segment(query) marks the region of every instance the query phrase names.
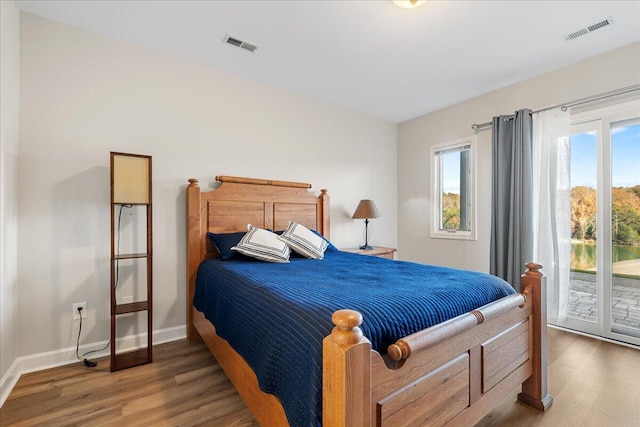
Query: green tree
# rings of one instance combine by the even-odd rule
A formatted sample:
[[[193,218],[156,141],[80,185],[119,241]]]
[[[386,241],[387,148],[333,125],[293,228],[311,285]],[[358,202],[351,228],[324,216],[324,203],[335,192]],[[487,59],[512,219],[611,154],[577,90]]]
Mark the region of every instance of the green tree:
[[[460,198],[459,194],[453,193],[443,193],[443,201],[442,224],[444,229],[453,229],[460,230]]]
[[[632,187],[616,187],[612,189],[612,204],[611,208],[612,218],[612,240],[618,244],[640,244],[640,185]],[[596,222],[597,194],[595,189],[584,186],[577,186],[571,189],[571,232],[573,238],[581,240],[596,240]]]
[[[639,186],[628,188],[617,187],[612,190],[612,238],[614,242],[621,244],[640,244],[640,194],[636,193],[635,189],[640,190]]]
[[[592,188],[584,186],[577,186],[572,188],[571,193],[571,231],[572,237],[580,240],[595,239],[596,225],[596,213],[597,205],[596,190]]]

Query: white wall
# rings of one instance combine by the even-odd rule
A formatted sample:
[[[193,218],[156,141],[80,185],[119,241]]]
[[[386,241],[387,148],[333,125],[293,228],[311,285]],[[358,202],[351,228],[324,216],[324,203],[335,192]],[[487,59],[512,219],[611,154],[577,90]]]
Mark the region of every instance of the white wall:
[[[0,1],[0,175],[0,375],[2,388],[0,394],[0,402],[4,397],[5,390],[4,385],[12,382],[9,369],[18,354],[16,346],[17,328],[17,250],[18,246],[17,233],[17,216],[18,210],[17,187],[19,132],[20,42],[20,30],[19,11],[14,1]]]
[[[537,109],[640,83],[640,42],[511,86],[402,123],[398,128],[398,219],[399,257],[403,259],[489,272],[491,181],[491,129],[478,131],[478,241],[460,241],[429,238],[429,227],[431,215],[429,149],[431,145],[466,137],[474,133],[470,126],[474,123],[484,123],[490,121],[493,116],[512,113],[519,108]]]
[[[83,342],[106,340],[109,332],[109,151],[119,151],[153,155],[154,247],[154,329],[170,328],[185,324],[185,188],[188,178],[200,178],[203,189],[209,188],[216,174],[310,182],[315,190],[327,188],[331,197],[331,240],[339,246],[354,246],[360,243],[363,224],[349,219],[360,198],[374,198],[385,218],[374,222],[374,244],[397,245],[397,125],[365,116],[264,85],[27,14],[21,14],[21,66],[19,202],[19,355],[25,355],[74,346],[77,324],[71,323],[71,303],[89,301],[89,317],[83,328]]]

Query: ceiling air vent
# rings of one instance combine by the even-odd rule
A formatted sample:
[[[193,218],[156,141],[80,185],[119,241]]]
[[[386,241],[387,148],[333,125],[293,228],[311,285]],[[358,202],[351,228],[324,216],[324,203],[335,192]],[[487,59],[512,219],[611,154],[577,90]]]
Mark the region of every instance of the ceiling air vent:
[[[250,52],[254,52],[258,47],[258,46],[254,44],[244,40],[242,40],[236,37],[231,36],[227,34],[224,38],[223,42],[246,50]]]
[[[585,35],[596,30],[603,28],[615,22],[612,16],[608,18],[593,24],[587,27],[578,30],[564,36],[565,40],[569,41],[574,39]]]

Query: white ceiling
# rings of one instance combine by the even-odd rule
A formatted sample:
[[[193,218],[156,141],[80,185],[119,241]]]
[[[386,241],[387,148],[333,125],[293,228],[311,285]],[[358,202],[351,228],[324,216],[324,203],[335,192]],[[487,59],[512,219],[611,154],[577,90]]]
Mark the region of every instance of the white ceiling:
[[[394,122],[400,122],[640,40],[640,1],[430,1],[416,9],[400,9],[389,0],[223,1],[110,1],[16,0],[20,9],[49,19],[143,46],[290,91]],[[611,16],[616,20],[614,24],[569,42],[563,36]],[[226,33],[259,45],[254,54],[221,42]]]

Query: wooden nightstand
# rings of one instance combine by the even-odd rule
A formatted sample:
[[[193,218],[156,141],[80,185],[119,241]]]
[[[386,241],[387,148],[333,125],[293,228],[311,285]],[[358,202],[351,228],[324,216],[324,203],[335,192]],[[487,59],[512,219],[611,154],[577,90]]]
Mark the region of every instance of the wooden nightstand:
[[[372,250],[365,250],[357,248],[348,248],[342,249],[342,251],[364,255],[381,257],[382,258],[394,259],[394,254],[398,250],[394,248],[380,247],[374,246]]]

